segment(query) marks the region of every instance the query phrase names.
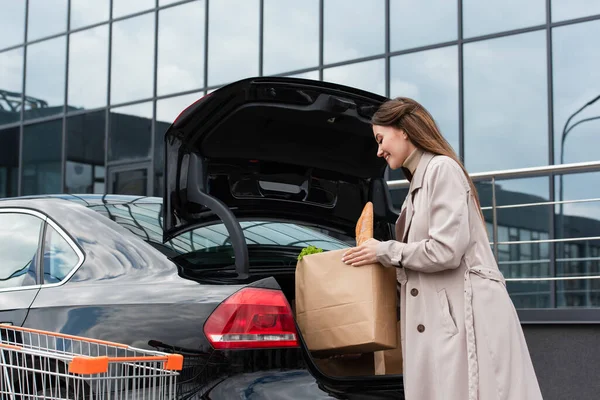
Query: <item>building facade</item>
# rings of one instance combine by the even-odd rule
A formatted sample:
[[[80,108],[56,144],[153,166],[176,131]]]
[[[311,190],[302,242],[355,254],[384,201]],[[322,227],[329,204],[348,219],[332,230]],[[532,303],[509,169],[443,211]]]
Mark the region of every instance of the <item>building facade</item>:
[[[106,0],[0,0],[0,197],[46,193],[120,193],[162,195],[162,140],[165,130],[181,110],[200,97],[225,84],[245,77],[274,75],[303,77],[347,84],[391,97],[404,96],[415,98],[431,111],[442,131],[472,173],[540,167],[600,160],[600,100],[600,55],[596,38],[600,37],[600,2],[592,0],[479,1],[475,0]],[[589,278],[600,275],[600,204],[593,199],[600,198],[600,168],[590,167],[583,172],[559,174],[548,172],[507,179],[484,179],[477,182],[501,269],[509,279],[510,292],[518,308],[600,308],[600,280]],[[398,206],[406,191],[401,188],[392,190],[393,199]],[[396,171],[390,171],[389,180],[404,179]]]

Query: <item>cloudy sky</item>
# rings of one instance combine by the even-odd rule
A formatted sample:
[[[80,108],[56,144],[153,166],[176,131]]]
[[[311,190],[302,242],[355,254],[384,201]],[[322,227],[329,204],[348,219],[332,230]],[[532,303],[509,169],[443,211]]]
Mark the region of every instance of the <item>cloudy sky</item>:
[[[259,0],[211,0],[209,15],[205,15],[205,1],[199,0],[160,11],[158,21],[157,83],[154,89],[155,14],[149,13],[113,23],[110,97],[112,105],[143,100],[156,94],[160,96],[194,90],[192,94],[157,101],[157,119],[168,122],[202,94],[203,86],[215,87],[259,73]],[[549,163],[546,31],[542,30],[465,44],[463,50],[466,167],[472,172],[539,166]],[[107,24],[71,34],[68,77],[65,66],[67,38],[63,35],[28,46],[25,93],[59,106],[65,102],[64,80],[68,80],[68,105],[90,109],[107,106],[109,35]],[[552,29],[552,39],[555,155],[558,159],[562,127],[569,115],[600,92],[600,54],[596,38],[600,37],[600,20]],[[397,56],[391,59],[390,95],[414,97],[431,111],[451,145],[458,148],[458,47],[450,45],[440,48]],[[264,0],[263,74],[282,74],[319,66],[319,0]],[[324,0],[324,64],[329,65],[365,57],[376,57],[385,51],[385,0]],[[443,0],[390,0],[390,50],[395,51],[457,40],[457,3]],[[465,38],[545,24],[545,0],[495,0],[492,5],[476,0],[463,0],[463,30]],[[24,1],[0,0],[0,88],[20,92],[23,74],[23,48],[2,51],[23,43]],[[386,94],[384,58],[324,69],[324,79]],[[67,24],[67,0],[30,0],[28,40],[37,40],[64,32]],[[600,141],[600,120],[579,125],[569,133],[565,146],[565,162],[597,161]],[[108,20],[110,0],[71,0],[71,28],[77,29]],[[552,21],[558,21],[600,14],[599,0],[552,0]],[[600,184],[599,174],[586,174],[565,178],[565,198],[598,197],[594,188]],[[113,17],[117,18],[153,8],[154,0],[113,0]],[[547,197],[550,183],[545,179],[507,181],[505,188]],[[151,102],[119,109],[123,112],[144,116],[152,115]],[[582,118],[600,115],[600,100],[577,117]],[[205,23],[209,26],[207,72],[205,68]],[[591,206],[570,206],[571,211],[587,215]],[[298,75],[318,80],[317,70]],[[177,2],[173,0],[159,0],[160,6]]]

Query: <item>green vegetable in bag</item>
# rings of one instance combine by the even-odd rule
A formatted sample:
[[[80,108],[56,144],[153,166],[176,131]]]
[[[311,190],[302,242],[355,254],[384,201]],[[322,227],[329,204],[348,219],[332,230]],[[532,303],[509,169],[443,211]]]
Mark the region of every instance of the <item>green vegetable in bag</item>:
[[[322,249],[311,245],[307,247],[302,249],[301,253],[299,254],[298,259],[300,261],[306,255],[314,254],[323,252],[323,249]]]

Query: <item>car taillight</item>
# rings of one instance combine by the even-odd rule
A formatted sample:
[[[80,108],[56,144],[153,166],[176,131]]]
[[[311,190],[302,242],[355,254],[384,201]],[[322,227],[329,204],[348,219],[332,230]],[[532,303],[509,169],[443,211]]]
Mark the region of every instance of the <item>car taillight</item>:
[[[215,349],[242,349],[265,348],[298,347],[297,333],[291,308],[283,293],[279,290],[275,290],[259,288],[244,288],[234,294],[219,305],[207,320],[204,326],[204,332],[210,342]]]

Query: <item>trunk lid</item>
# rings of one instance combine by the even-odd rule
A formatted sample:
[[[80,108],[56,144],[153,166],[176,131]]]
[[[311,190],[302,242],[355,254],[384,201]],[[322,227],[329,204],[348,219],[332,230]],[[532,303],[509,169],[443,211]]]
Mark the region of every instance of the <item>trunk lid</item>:
[[[371,131],[370,117],[385,98],[369,92],[324,82],[289,78],[252,78],[233,83],[202,98],[183,111],[167,131],[165,138],[165,240],[200,224],[213,222],[218,216],[206,202],[208,196],[230,210],[234,218],[239,220],[265,218],[319,225],[353,237],[355,224],[366,201],[373,201],[377,219],[394,219],[384,178],[386,162],[376,156],[377,146]]]

